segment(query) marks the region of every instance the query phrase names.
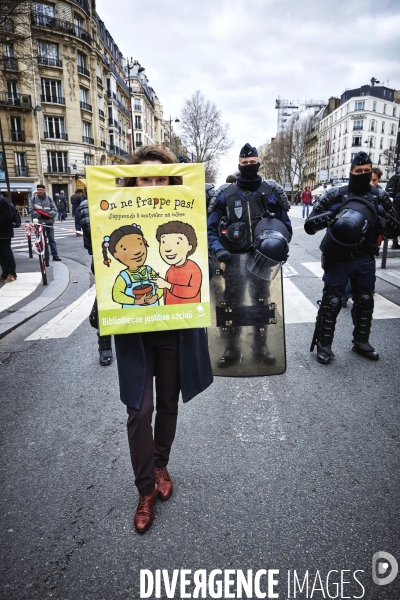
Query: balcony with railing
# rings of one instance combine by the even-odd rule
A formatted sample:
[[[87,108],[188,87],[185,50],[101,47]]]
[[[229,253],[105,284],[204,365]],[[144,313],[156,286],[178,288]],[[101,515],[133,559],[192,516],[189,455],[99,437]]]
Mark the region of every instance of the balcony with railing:
[[[109,89],[107,89],[106,92],[108,98],[111,99],[117,100],[117,98],[116,93]]]
[[[27,177],[29,172],[28,169],[28,167],[26,166],[15,165],[15,169],[16,177]]]
[[[21,94],[11,94],[7,92],[0,92],[0,105],[19,107],[25,109],[32,109],[31,95]]]
[[[3,61],[4,69],[4,70],[11,71],[18,71],[18,62],[17,58],[13,57],[4,57]]]
[[[89,104],[85,102],[81,101],[80,100],[80,105],[81,109],[92,112],[92,105]]]
[[[17,131],[13,130],[9,133],[11,133],[11,140],[17,142],[25,142],[25,132],[21,130],[22,131]]]
[[[93,146],[94,142],[94,139],[90,137],[84,136],[82,136],[82,142],[85,143],[92,144]]]
[[[70,172],[70,167],[63,165],[48,165],[47,168],[47,173],[52,174],[69,174]]]
[[[65,105],[65,98],[61,97],[62,96],[50,95],[43,95],[42,93],[41,97],[41,101],[44,103],[50,103],[62,105]]]
[[[88,77],[90,77],[90,73],[88,69],[85,67],[81,65],[77,65],[77,67],[78,73],[82,74]]]
[[[103,141],[101,141],[100,144],[102,148],[106,148],[106,143]]]
[[[57,58],[50,58],[43,56],[38,56],[38,64],[43,65],[41,66],[53,67],[62,68],[62,60],[61,60]]]
[[[72,0],[72,2],[73,2],[79,6],[89,15],[90,15],[90,6],[88,0]]]
[[[103,110],[99,108],[98,110],[99,114],[100,117],[105,118],[105,115]]]
[[[144,143],[140,141],[136,141],[135,146],[137,147],[141,147],[143,144]]]
[[[31,17],[31,24],[35,26],[47,28],[61,33],[75,36],[91,44],[92,39],[89,33],[84,29],[69,21],[59,19],[34,11]]]
[[[67,133],[57,132],[51,132],[45,131],[44,134],[44,138],[47,139],[53,139],[68,140],[68,135]]]
[[[353,126],[353,130],[363,130],[363,123],[359,124],[361,125],[354,124]]]
[[[128,110],[121,102],[117,100],[118,109],[129,118],[130,116],[130,114]]]

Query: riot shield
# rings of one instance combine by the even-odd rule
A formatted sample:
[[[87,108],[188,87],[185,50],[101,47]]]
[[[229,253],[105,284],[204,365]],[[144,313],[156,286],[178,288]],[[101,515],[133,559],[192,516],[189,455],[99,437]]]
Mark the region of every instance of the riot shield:
[[[214,376],[236,377],[263,376],[285,373],[286,367],[282,273],[281,267],[273,279],[268,281],[255,276],[245,266],[253,254],[245,253],[233,255],[229,263],[221,264],[214,258],[214,273],[210,283],[211,317],[211,326],[208,330],[209,347]]]

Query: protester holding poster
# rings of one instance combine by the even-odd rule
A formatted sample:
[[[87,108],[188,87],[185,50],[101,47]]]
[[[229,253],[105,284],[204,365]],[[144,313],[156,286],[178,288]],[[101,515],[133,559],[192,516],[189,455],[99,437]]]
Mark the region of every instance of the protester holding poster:
[[[121,399],[127,406],[128,416],[127,424],[130,453],[139,499],[134,521],[135,529],[141,534],[151,526],[154,516],[153,506],[156,498],[166,500],[171,497],[173,486],[167,467],[176,429],[179,393],[185,403],[207,388],[213,381],[205,328],[209,323],[209,298],[208,279],[202,276],[208,269],[203,165],[177,165],[174,155],[164,148],[156,146],[143,146],[133,155],[132,164],[137,166],[88,167],[87,174],[100,328],[102,334],[114,334]],[[154,377],[156,393],[156,416],[153,436],[152,425]],[[122,188],[115,184],[122,179],[125,183]]]

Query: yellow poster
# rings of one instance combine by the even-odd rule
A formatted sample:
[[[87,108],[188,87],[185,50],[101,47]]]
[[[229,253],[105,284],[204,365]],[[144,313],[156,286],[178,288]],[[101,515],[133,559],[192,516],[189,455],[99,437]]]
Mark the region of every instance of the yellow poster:
[[[101,335],[205,327],[210,325],[209,277],[205,193],[204,166],[200,164],[181,164],[133,165],[86,167],[86,173],[100,330]],[[175,177],[181,178],[182,184],[139,187],[126,187],[123,182],[136,183],[135,177],[152,178],[167,176],[175,182]]]

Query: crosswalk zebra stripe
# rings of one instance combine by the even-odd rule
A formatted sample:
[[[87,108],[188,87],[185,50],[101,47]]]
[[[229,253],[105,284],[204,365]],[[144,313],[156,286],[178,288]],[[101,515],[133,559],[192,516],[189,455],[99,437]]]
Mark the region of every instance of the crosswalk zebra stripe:
[[[391,319],[400,318],[400,307],[384,297],[377,293],[374,293],[374,310],[373,319]],[[324,272],[319,262],[308,262],[304,263],[300,263],[313,273],[316,277],[321,278]]]
[[[284,299],[285,323],[289,324],[311,322],[315,322],[317,312],[317,308],[299,289],[290,278],[283,278]]]
[[[66,338],[89,316],[93,303],[95,295],[95,287],[94,285],[59,314],[26,338],[26,341],[43,339]]]

